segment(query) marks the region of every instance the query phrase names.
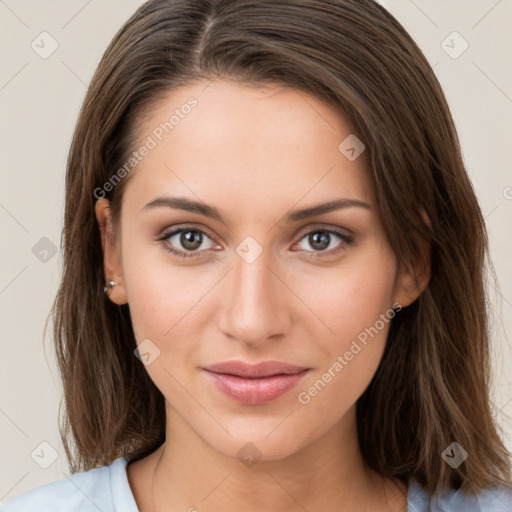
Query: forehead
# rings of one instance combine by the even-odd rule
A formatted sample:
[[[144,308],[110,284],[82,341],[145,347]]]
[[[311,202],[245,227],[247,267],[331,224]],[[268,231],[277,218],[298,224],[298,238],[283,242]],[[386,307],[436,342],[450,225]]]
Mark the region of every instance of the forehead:
[[[140,210],[152,197],[164,193],[185,195],[209,202],[252,208],[253,214],[277,204],[289,209],[299,202],[302,207],[316,201],[352,197],[370,202],[370,194],[363,158],[349,160],[340,148],[340,143],[353,136],[351,127],[345,118],[329,104],[308,93],[279,85],[252,86],[218,80],[195,82],[170,91],[151,111],[139,128],[139,146],[149,147],[134,169],[123,200]]]

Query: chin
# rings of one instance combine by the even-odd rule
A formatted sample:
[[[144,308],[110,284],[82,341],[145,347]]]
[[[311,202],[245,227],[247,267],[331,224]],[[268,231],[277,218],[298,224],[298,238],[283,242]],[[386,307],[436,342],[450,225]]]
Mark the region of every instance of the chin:
[[[238,459],[242,462],[247,461],[270,461],[284,459],[293,455],[305,447],[308,443],[308,437],[306,432],[302,433],[296,428],[292,428],[289,423],[285,428],[284,423],[279,425],[283,418],[269,418],[261,422],[245,420],[237,423],[235,427],[231,424],[225,425],[232,436],[231,438],[226,432],[212,438],[211,431],[204,434],[211,434],[202,437],[204,441],[217,451],[229,457]],[[248,468],[252,464],[248,463]]]

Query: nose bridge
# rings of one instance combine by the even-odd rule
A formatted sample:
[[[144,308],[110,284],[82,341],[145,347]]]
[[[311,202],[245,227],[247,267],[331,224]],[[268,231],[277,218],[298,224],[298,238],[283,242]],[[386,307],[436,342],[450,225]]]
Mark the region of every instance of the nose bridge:
[[[253,237],[248,237],[237,246],[234,262],[234,267],[231,276],[229,289],[221,327],[224,332],[247,344],[254,345],[266,341],[269,337],[284,333],[288,329],[290,317],[285,305],[290,302],[284,296],[286,288],[274,274],[271,249],[264,249]]]

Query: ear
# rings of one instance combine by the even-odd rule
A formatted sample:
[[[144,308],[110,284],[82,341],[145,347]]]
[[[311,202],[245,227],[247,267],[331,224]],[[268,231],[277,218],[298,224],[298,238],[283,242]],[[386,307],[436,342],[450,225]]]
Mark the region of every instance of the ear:
[[[431,276],[431,267],[430,248],[427,242],[423,240],[422,247],[422,256],[420,261],[415,262],[414,268],[410,269],[401,263],[397,278],[395,290],[395,302],[404,307],[408,306],[417,299],[427,286]],[[420,213],[425,223],[432,229],[432,224],[425,210],[422,208]]]
[[[103,264],[105,279],[105,283],[112,280],[118,284],[112,288],[108,288],[107,294],[112,302],[119,305],[125,304],[128,302],[122,274],[122,268],[120,262],[116,241],[112,226],[110,207],[110,202],[104,198],[100,198],[95,205],[95,211],[101,234],[101,238],[103,255]]]

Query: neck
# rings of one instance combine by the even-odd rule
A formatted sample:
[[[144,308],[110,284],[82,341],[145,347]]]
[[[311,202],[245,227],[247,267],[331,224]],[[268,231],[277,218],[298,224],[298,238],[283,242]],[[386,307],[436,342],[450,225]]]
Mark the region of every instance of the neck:
[[[292,510],[301,510],[329,512],[340,512],[352,510],[398,510],[397,504],[406,504],[405,487],[397,482],[387,481],[366,467],[361,455],[358,442],[354,406],[337,426],[308,446],[284,458],[267,460],[263,457],[243,460],[225,455],[209,446],[188,427],[174,410],[167,410],[167,428],[166,443],[150,456],[151,480],[151,511],[176,510],[194,511],[203,510],[243,510],[249,512],[265,510],[288,512]]]

